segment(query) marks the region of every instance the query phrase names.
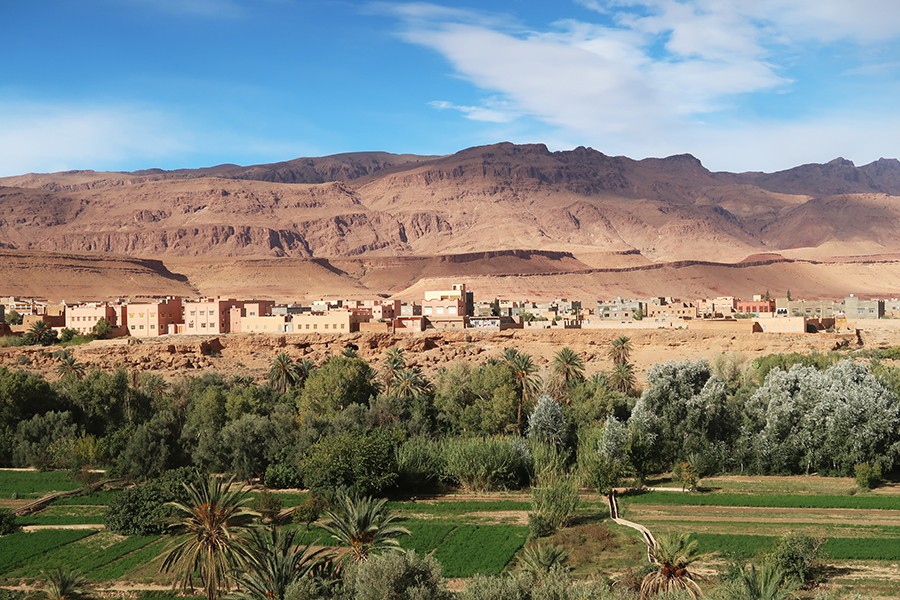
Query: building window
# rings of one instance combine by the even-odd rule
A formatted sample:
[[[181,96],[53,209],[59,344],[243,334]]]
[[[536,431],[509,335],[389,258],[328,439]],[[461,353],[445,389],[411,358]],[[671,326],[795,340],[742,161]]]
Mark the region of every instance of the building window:
[[[207,324],[204,322],[200,324],[201,329],[202,328],[206,328]]]
[[[341,325],[341,329],[345,329],[345,324],[342,323]]]
[[[144,329],[144,325],[140,325],[139,328],[141,330],[143,330]]]
[[[132,330],[134,330],[136,328],[135,325],[131,325],[130,328]]]
[[[329,324],[325,323],[327,324],[324,324],[324,329],[329,329]]]
[[[151,324],[150,327],[151,330],[155,330],[156,329],[156,325],[155,324]]]

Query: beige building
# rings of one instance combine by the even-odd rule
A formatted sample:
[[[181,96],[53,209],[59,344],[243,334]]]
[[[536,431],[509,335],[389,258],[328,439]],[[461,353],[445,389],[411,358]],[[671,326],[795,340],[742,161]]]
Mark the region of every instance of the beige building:
[[[127,304],[128,324],[128,334],[134,337],[151,337],[176,333],[177,325],[183,324],[183,305],[180,298],[171,298],[162,301],[131,303]]]
[[[422,307],[422,315],[426,321],[426,327],[438,329],[463,329],[466,325],[466,317],[468,313],[468,307],[471,300],[471,294],[467,292],[465,284],[453,284],[449,290],[428,290],[424,292]]]
[[[255,316],[245,316],[240,318],[240,327],[239,331],[245,333],[287,333],[291,332],[292,324],[292,317],[288,315],[257,315]],[[292,316],[295,320],[298,316]]]
[[[233,333],[248,332],[253,332],[245,328],[245,322],[249,323],[248,319],[255,319],[259,317],[271,316],[275,305],[274,301],[248,301],[239,306],[235,306],[229,309],[229,332]],[[254,327],[271,322],[261,321],[257,322],[253,321]]]
[[[66,307],[65,312],[65,327],[76,331],[83,336],[92,333],[94,326],[102,319],[106,319],[116,330],[127,326],[127,314],[125,305],[96,302]]]
[[[648,317],[652,318],[663,317],[687,319],[696,319],[698,315],[697,309],[694,304],[676,301],[664,304],[652,303],[648,305]]]
[[[292,333],[319,333],[338,334],[355,332],[359,331],[359,323],[368,322],[371,318],[364,310],[358,310],[339,309],[326,312],[317,312],[294,315],[292,319]]]
[[[198,300],[184,300],[184,325],[183,334],[222,334],[231,332],[231,323],[230,310],[234,308],[242,308],[246,302],[232,299],[224,300],[217,298],[209,298]]]

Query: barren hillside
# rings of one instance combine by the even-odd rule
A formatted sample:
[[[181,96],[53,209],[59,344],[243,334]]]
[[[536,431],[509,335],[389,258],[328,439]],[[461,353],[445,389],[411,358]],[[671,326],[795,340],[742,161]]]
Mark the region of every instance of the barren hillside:
[[[16,250],[16,259],[0,254],[0,268],[10,274],[1,292],[50,290],[24,268],[31,255],[39,266],[41,251],[69,255],[75,261],[112,256],[159,260],[201,292],[279,296],[294,295],[397,293],[424,277],[477,277],[495,281],[485,288],[504,290],[520,285],[539,294],[564,295],[571,289],[603,295],[611,291],[669,293],[792,287],[817,295],[896,291],[898,263],[878,257],[900,253],[900,239],[895,232],[900,216],[900,161],[883,159],[859,168],[842,159],[776,173],[711,173],[692,155],[640,160],[609,156],[588,148],[552,153],[543,145],[500,144],[467,149],[445,157],[357,153],[246,167],[227,165],[194,170],[105,173],[89,171],[24,175],[0,180],[0,249]],[[748,266],[747,256],[783,253],[812,263],[771,262]],[[836,257],[850,255],[871,264],[869,269],[830,267]],[[77,272],[59,260],[50,265],[57,286]]]

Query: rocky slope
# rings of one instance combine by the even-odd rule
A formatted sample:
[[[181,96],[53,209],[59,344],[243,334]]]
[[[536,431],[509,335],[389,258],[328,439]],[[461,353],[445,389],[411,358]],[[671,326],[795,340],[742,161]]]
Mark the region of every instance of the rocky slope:
[[[802,252],[803,258],[826,262],[836,255],[888,255],[900,252],[896,226],[900,221],[900,161],[883,159],[859,168],[842,158],[822,165],[806,165],[778,173],[711,173],[692,155],[640,160],[608,156],[589,147],[551,153],[545,146],[502,144],[472,148],[444,157],[358,153],[246,167],[227,165],[193,170],[104,173],[85,171],[0,178],[0,249],[117,256],[162,259],[167,265],[194,260],[229,268],[252,261],[287,258],[330,262],[332,275],[348,276],[366,290],[373,289],[359,279],[371,271],[366,260],[396,258],[409,273],[417,273],[420,258],[452,255],[481,256],[470,264],[496,262],[496,251],[539,251],[540,267],[528,268],[522,259],[512,272],[478,266],[472,274],[577,272],[594,265],[614,267],[694,261],[737,263],[754,253]],[[397,291],[411,277],[399,275],[389,282],[373,283],[380,292]],[[350,259],[360,259],[346,269],[334,265]],[[208,273],[202,274],[206,282],[219,289]],[[441,276],[426,269],[419,276]]]

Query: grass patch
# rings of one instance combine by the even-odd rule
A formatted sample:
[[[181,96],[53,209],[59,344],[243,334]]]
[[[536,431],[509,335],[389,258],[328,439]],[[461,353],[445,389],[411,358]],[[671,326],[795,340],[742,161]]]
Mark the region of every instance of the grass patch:
[[[95,534],[94,530],[45,530],[34,532],[20,532],[0,537],[0,575],[5,575],[25,563],[38,565],[43,568],[43,555],[57,548],[62,547]]]
[[[91,580],[105,581],[122,579],[130,572],[143,566],[157,558],[163,551],[165,546],[172,538],[162,537],[150,541],[123,555],[91,570],[85,572],[85,576]],[[133,536],[133,538],[145,539],[144,536]]]
[[[106,510],[105,506],[99,505],[65,505],[59,506],[53,505],[37,513],[18,518],[16,522],[22,525],[61,525],[84,524],[103,524]]]
[[[73,480],[67,471],[22,471],[0,470],[0,497],[7,499],[17,494],[19,498],[38,498],[53,492],[66,491],[79,488],[80,484]]]
[[[878,510],[900,510],[900,496],[872,495],[841,496],[835,495],[761,495],[739,494],[716,494],[665,492],[648,492],[633,495],[621,496],[620,501],[624,508],[630,505],[707,506],[781,508],[823,508]]]
[[[404,549],[416,551],[419,554],[427,554],[435,550],[443,542],[450,532],[456,529],[458,525],[450,522],[440,521],[411,520],[400,523],[411,531],[412,535],[408,536],[404,536],[400,538],[401,545]]]
[[[93,494],[72,496],[58,499],[53,502],[53,506],[72,505],[86,506],[89,505],[108,505],[112,499],[122,491],[118,490],[104,490],[91,493]]]
[[[828,538],[823,548],[824,558],[834,560],[876,560],[893,561],[900,560],[900,538],[890,539],[852,538]],[[716,534],[697,534],[700,550],[704,552],[713,552],[740,559],[750,559],[771,549],[777,537],[771,536]]]
[[[454,516],[474,512],[511,511],[529,511],[531,507],[530,502],[524,501],[502,500],[504,501],[453,501],[431,502],[389,502],[389,508],[400,514],[425,514],[437,516]]]
[[[498,574],[504,569],[524,543],[528,535],[528,527],[504,525],[500,526],[462,525],[451,531],[434,552],[434,557],[441,563],[446,577],[470,577],[477,574]]]
[[[32,561],[19,567],[8,573],[9,577],[35,577],[40,576],[41,572],[59,567],[69,567],[76,565],[81,572],[87,572],[98,569],[115,560],[156,540],[158,536],[134,536],[123,539],[113,534],[98,534],[93,536],[56,548],[44,554],[38,564]]]

